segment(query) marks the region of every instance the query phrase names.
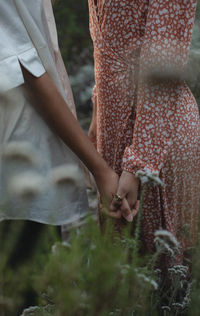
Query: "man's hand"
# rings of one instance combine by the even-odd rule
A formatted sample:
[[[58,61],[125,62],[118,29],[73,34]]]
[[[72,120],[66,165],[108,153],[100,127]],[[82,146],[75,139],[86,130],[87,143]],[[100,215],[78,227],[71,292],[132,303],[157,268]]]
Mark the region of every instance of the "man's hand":
[[[137,200],[139,184],[139,179],[136,178],[133,174],[126,171],[123,171],[121,176],[119,180],[119,184],[116,193],[117,196],[123,200],[121,201],[117,200],[115,195],[111,203],[110,208],[111,212],[119,212],[120,210],[121,215],[129,222],[133,221],[134,216],[138,213],[139,207],[139,201]]]
[[[112,201],[114,195],[117,190],[119,182],[119,176],[109,167],[99,172],[94,175],[95,179],[97,185],[101,200],[101,212],[111,217],[116,219],[121,218],[121,214],[120,210],[115,209],[117,210],[112,211],[110,208],[110,204]]]

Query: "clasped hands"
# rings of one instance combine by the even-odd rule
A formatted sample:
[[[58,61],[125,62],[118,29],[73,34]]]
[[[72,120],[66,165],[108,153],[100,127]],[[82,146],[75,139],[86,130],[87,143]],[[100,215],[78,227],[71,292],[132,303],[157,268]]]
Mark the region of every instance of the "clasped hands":
[[[139,183],[139,179],[135,177],[131,172],[123,171],[120,177],[111,169],[109,168],[97,174],[95,178],[100,195],[101,201],[101,211],[111,217],[117,219],[124,217],[128,222],[132,222],[134,217],[139,211],[139,201],[137,200],[138,194]],[[92,143],[96,146],[96,132],[97,128],[96,115],[96,104],[95,102],[94,107],[93,115],[88,135]],[[121,198],[121,202],[117,197],[117,196]]]
[[[125,171],[122,172],[121,177],[118,177],[118,175],[112,171],[107,179],[106,183],[104,182],[103,190],[100,190],[101,202],[102,202],[101,209],[102,212],[110,217],[117,219],[122,218],[122,217],[129,222],[132,222],[134,217],[135,217],[139,210],[138,192],[139,184],[139,179],[135,177],[135,175],[129,172]]]

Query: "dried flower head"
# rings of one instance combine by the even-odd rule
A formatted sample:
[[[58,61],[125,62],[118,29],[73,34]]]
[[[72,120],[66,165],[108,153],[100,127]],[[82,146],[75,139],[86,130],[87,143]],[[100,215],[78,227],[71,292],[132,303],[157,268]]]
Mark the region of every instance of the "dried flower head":
[[[174,277],[177,276],[180,278],[181,278],[185,279],[187,276],[189,268],[188,266],[181,265],[178,265],[174,266],[168,269],[169,273],[173,275]]]
[[[179,244],[177,240],[169,231],[165,230],[157,230],[154,235],[155,235],[154,241],[156,246],[157,250],[163,252],[163,253],[167,253],[173,256],[175,252],[179,252]]]
[[[168,306],[163,306],[160,308],[164,311],[171,312],[171,308]]]
[[[22,314],[20,315],[23,316],[34,316],[38,315],[38,312],[41,312],[41,308],[37,306],[32,306],[24,310]]]
[[[122,264],[124,265],[120,265],[120,271],[122,275],[127,275],[127,273],[128,273],[130,269],[130,265],[126,264]]]
[[[184,307],[182,303],[174,302],[176,303],[172,303],[172,305],[174,308],[182,310]]]
[[[71,164],[67,164],[55,168],[50,172],[49,176],[50,182],[54,185],[58,185],[56,186],[72,183],[76,185],[78,187],[82,185],[83,183],[83,177],[77,165]]]
[[[25,172],[20,174],[16,175],[10,179],[8,187],[9,193],[10,193],[20,198],[33,198],[37,196],[43,192],[46,186],[45,183],[44,178],[37,173],[35,172]]]
[[[187,282],[187,288],[184,298],[182,302],[183,308],[184,308],[190,305],[191,301],[191,298],[192,284],[193,286],[192,282]]]
[[[60,252],[60,251],[65,249],[66,251],[67,249],[70,250],[71,248],[71,246],[68,242],[64,241],[65,242],[60,243],[62,242],[57,242],[52,246],[51,250],[54,255],[58,255]]]
[[[159,289],[158,288],[158,285],[156,281],[147,275],[143,274],[145,273],[140,273],[138,269],[135,269],[135,271],[137,275],[137,277],[141,279],[145,282],[151,285],[154,289],[155,290]]]
[[[146,169],[145,171],[139,170],[136,173],[136,177],[139,178],[142,184],[150,184],[156,186],[162,186],[164,185],[162,181],[159,177],[159,173],[157,171],[151,172],[150,170]]]
[[[2,156],[4,160],[9,161],[28,163],[31,164],[36,165],[38,161],[38,157],[34,149],[30,144],[30,143],[22,141],[14,141],[6,144],[3,149],[3,153]]]

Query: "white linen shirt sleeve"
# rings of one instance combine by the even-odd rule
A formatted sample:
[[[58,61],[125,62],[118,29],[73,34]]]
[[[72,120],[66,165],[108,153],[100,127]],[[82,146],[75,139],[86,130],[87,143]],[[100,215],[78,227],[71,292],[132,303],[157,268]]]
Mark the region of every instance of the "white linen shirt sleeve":
[[[1,43],[0,48],[0,91],[4,92],[19,86],[23,84],[24,82],[23,74],[20,65],[20,63],[31,73],[35,76],[38,77],[45,73],[45,69],[38,54],[36,49],[33,44],[31,40],[24,24],[16,8],[15,4],[13,0],[0,0],[0,39]]]

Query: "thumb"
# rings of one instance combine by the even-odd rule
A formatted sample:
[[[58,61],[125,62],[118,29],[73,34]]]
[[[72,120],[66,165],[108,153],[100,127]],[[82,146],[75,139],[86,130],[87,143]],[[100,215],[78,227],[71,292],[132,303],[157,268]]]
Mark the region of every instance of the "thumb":
[[[133,211],[131,211],[130,207],[126,198],[124,198],[121,206],[120,209],[122,215],[128,222],[132,222],[133,220],[134,214],[133,216]]]
[[[133,217],[134,217],[138,214],[139,210],[139,206],[140,202],[138,199],[135,204],[133,209],[132,210]]]

